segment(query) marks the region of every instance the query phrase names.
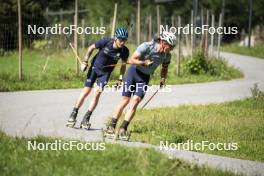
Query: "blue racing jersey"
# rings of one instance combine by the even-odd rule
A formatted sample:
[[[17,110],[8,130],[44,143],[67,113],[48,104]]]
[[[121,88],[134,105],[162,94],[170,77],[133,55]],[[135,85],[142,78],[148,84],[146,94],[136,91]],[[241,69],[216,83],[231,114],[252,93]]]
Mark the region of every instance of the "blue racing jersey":
[[[127,60],[129,56],[129,51],[127,47],[125,46],[121,48],[113,48],[113,44],[114,40],[110,38],[103,38],[95,43],[95,47],[99,50],[94,59],[93,63],[93,67],[100,69],[106,72],[112,72],[114,68],[115,67],[104,67],[106,66],[114,64],[118,64],[117,63],[120,58],[123,62],[127,62]]]
[[[145,60],[149,59],[153,61],[153,64],[149,66],[144,66],[138,65],[135,67],[143,73],[148,75],[153,74],[156,69],[159,65],[164,63],[169,64],[171,59],[171,54],[169,53],[161,53],[157,52],[157,48],[158,44],[156,42],[152,41],[148,42],[145,42],[143,43],[139,46],[138,47],[136,51],[137,52],[140,54],[140,60]]]

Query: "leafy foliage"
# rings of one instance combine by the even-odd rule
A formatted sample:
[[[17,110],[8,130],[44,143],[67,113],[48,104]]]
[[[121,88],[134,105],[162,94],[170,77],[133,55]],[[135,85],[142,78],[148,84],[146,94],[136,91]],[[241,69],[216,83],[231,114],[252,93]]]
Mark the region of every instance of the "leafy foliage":
[[[250,88],[252,96],[252,98],[253,98],[257,100],[258,99],[264,99],[264,92],[260,90],[257,83],[255,83],[252,88]]]
[[[223,79],[228,79],[235,75],[239,74],[239,71],[233,67],[229,66],[226,60],[225,60],[221,58],[218,59],[214,57],[211,57],[205,58],[200,51],[197,51],[194,55],[192,59],[188,58],[185,58],[185,59],[182,64],[183,64],[183,72],[187,73],[188,74],[197,75],[206,74],[212,76],[219,76]],[[240,75],[242,75],[241,72]]]

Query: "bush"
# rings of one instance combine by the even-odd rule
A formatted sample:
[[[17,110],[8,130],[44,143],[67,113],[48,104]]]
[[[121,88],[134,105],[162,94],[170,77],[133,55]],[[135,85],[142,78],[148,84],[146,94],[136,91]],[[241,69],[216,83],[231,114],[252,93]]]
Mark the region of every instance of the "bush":
[[[193,59],[188,59],[186,63],[185,61],[183,64],[183,68],[185,72],[186,71],[191,74],[201,74],[206,72],[207,68],[205,59],[202,54],[201,52],[197,52],[193,55]]]
[[[184,59],[182,63],[183,65],[183,72],[187,73],[188,74],[200,75],[201,74],[207,74],[211,76],[219,76],[225,79],[227,79],[236,72],[236,69],[228,65],[227,61],[222,58],[217,59],[216,57],[209,57],[205,58],[200,51],[199,51],[194,54],[193,59],[187,58]]]
[[[34,40],[33,43],[33,48],[36,49],[44,49],[45,47],[48,43],[48,41],[46,40]]]
[[[264,92],[260,90],[257,83],[255,83],[252,88],[250,88],[253,100],[254,99],[259,99],[264,98]]]

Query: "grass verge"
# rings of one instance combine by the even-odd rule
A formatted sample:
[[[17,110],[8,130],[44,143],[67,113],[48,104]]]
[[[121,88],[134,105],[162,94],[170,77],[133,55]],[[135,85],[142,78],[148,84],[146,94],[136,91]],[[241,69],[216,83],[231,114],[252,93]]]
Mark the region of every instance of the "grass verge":
[[[235,148],[226,146],[227,150],[219,150],[213,147],[214,150],[209,150],[209,147],[206,147],[202,150],[193,148],[193,151],[201,152],[232,157],[251,160],[264,161],[264,152],[263,148],[264,142],[264,98],[263,94],[260,96],[255,96],[258,98],[249,98],[242,100],[218,104],[200,105],[184,105],[177,107],[172,107],[152,109],[142,111],[138,111],[134,120],[131,125],[130,129],[132,133],[132,138],[136,140],[159,145],[161,141],[167,141],[170,143],[186,143],[191,140],[195,143],[202,143],[202,141],[208,141],[211,143],[237,143],[238,150],[232,150]]]
[[[61,52],[55,51],[51,52],[38,50],[29,50],[25,49],[23,56],[23,81],[18,80],[18,66],[17,53],[12,53],[2,57],[0,57],[0,91],[9,91],[32,90],[79,88],[83,87],[86,77],[86,73],[80,72],[79,76],[76,76],[74,54],[69,50],[61,50]],[[220,73],[214,74],[203,72],[195,75],[185,71],[184,63],[188,61],[183,59],[182,66],[183,70],[181,76],[176,76],[175,68],[176,70],[175,56],[173,56],[169,69],[167,84],[173,84],[194,83],[233,79],[243,77],[240,71],[230,66],[227,66],[227,62],[214,62],[215,68],[222,71]],[[119,68],[117,65],[111,76],[109,84],[111,85],[115,83],[119,75]],[[150,84],[159,84],[160,78],[160,66],[152,77]],[[80,56],[82,56],[85,50],[80,50]],[[135,50],[135,47],[131,46],[131,52]]]
[[[256,57],[264,59],[264,46],[262,45],[252,46],[254,47],[249,48],[245,46],[239,46],[238,43],[231,43],[233,44],[228,44],[223,46],[221,49],[222,51],[234,53]]]
[[[28,141],[36,141],[38,144],[43,143],[51,143],[55,140],[51,138],[39,137],[31,139],[10,137],[1,132],[0,133],[0,142],[1,140],[0,149],[0,171],[2,176],[23,175],[29,176],[32,175],[86,175],[106,175],[110,176],[123,175],[172,175],[215,175],[219,176],[228,175],[234,175],[234,174],[211,169],[206,167],[200,167],[175,159],[169,159],[165,156],[151,149],[138,149],[121,146],[120,145],[106,144],[104,151],[70,150],[72,151],[60,150],[46,150],[42,151],[38,150],[27,150]],[[70,142],[68,141],[63,141],[63,143]]]

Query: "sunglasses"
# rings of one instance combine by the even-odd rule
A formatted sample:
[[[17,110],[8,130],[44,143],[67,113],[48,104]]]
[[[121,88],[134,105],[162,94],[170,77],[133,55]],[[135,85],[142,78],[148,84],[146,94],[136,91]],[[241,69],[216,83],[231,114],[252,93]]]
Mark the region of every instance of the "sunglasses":
[[[128,39],[122,38],[116,38],[121,42],[126,42],[127,40]]]
[[[174,49],[175,46],[170,45],[168,42],[164,41],[165,44],[169,46],[170,46],[171,51],[173,49]]]

